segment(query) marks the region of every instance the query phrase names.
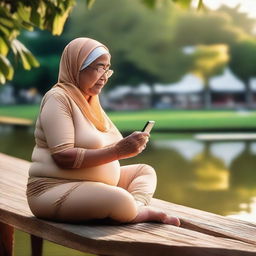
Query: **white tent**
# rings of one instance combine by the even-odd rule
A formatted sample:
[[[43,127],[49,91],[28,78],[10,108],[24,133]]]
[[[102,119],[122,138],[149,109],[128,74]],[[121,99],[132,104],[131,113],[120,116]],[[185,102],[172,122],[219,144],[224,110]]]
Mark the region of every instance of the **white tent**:
[[[252,91],[256,92],[256,78],[251,78],[249,84],[250,82],[250,87]]]
[[[178,82],[173,84],[165,85],[159,84],[155,84],[155,89],[156,93],[162,94],[163,93],[183,94],[196,93],[201,92],[203,89],[203,83],[201,79],[196,76],[192,74],[187,74]]]
[[[243,92],[245,91],[245,87],[244,83],[240,80],[233,74],[229,68],[226,68],[223,75],[217,76],[214,77],[210,79],[209,84],[212,91],[219,92]]]
[[[125,85],[121,85],[123,86],[119,86],[112,90],[107,93],[107,95],[109,98],[110,99],[116,99],[120,98],[125,95],[131,92],[132,90],[131,86]]]

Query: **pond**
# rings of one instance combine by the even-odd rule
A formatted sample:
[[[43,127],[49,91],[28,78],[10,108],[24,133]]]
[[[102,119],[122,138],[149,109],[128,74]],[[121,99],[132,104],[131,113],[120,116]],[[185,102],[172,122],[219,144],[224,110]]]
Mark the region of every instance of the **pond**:
[[[131,159],[122,160],[120,164],[145,163],[152,165],[155,169],[158,177],[158,186],[154,197],[183,205],[223,215],[250,221],[256,222],[256,142],[248,140],[224,141],[203,141],[195,139],[194,135],[166,134],[155,134],[153,133],[149,144],[145,151],[138,156]],[[30,160],[31,153],[34,145],[33,128],[16,128],[8,126],[0,126],[0,152],[28,160]],[[79,254],[69,254],[72,255],[81,255]]]

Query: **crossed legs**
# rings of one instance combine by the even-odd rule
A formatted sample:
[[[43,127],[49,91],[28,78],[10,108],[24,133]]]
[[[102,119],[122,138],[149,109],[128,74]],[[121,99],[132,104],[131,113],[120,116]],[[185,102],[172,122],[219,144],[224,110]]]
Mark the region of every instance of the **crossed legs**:
[[[27,198],[31,209],[35,216],[48,219],[69,222],[80,222],[95,219],[102,219],[109,218],[122,223],[133,223],[151,221],[156,221],[179,226],[179,219],[169,216],[163,212],[148,206],[155,190],[156,186],[156,176],[153,168],[147,165],[128,165],[121,168],[120,180],[117,186],[111,186],[103,183],[86,181],[77,181],[60,184],[37,196],[31,196]]]

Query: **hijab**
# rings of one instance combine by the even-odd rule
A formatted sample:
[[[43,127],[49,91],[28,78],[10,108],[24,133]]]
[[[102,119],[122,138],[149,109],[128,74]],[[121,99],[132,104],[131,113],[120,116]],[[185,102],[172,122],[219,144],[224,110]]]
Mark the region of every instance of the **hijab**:
[[[83,114],[99,131],[106,132],[110,129],[110,121],[106,114],[103,110],[100,104],[99,100],[98,95],[92,96],[87,101],[78,86],[79,84],[79,72],[88,65],[92,62],[91,53],[98,47],[104,48],[108,52],[109,52],[106,46],[95,40],[90,38],[78,38],[71,41],[65,48],[62,55],[60,62],[60,67],[59,72],[58,81],[54,88],[60,88],[64,92],[66,96],[71,98],[77,105]]]

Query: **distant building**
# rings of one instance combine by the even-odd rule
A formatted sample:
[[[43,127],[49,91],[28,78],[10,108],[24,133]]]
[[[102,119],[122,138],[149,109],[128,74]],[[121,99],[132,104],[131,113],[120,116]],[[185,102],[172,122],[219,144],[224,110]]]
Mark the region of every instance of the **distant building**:
[[[0,89],[0,105],[13,104],[17,103],[16,102],[14,95],[14,90],[13,86],[9,85],[11,84],[5,84],[7,85],[2,85]]]
[[[201,79],[192,74],[186,74],[179,82],[167,85],[155,84],[154,90],[158,98],[158,103],[154,106],[157,108],[179,108],[184,109],[182,108],[189,109],[198,108],[202,107],[202,100],[203,84]]]
[[[251,78],[250,81],[250,88],[252,92],[252,107],[256,108],[256,78]]]
[[[106,107],[110,109],[119,110],[128,110],[145,109],[150,108],[151,101],[150,97],[151,93],[151,91],[150,87],[146,84],[143,83],[136,87],[126,85],[120,86],[118,86],[114,89],[105,94],[105,95],[107,99],[107,104],[105,104]]]
[[[244,83],[233,74],[229,68],[226,68],[223,74],[219,76],[216,76],[210,79],[209,83],[211,92],[211,101],[212,107],[217,108],[231,108],[244,107],[246,102],[245,99],[245,87]]]
[[[183,76],[181,80],[176,83],[168,84],[159,84],[161,83],[154,84],[152,88],[146,84],[141,84],[136,87],[126,85],[122,86],[119,86],[105,94],[107,99],[107,107],[111,109],[128,110],[145,109],[152,107],[160,109],[197,109],[204,108],[204,84],[202,80],[196,76],[190,73]],[[234,75],[229,68],[226,68],[222,74],[211,78],[209,81],[209,85],[211,94],[211,108],[234,109],[246,107],[246,88],[243,82]],[[256,78],[252,78],[250,81],[250,86],[253,98],[253,106],[256,107]]]

